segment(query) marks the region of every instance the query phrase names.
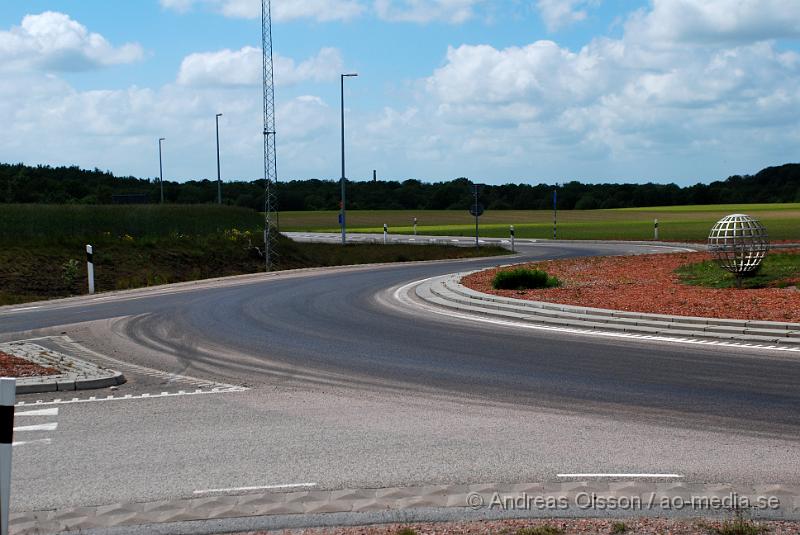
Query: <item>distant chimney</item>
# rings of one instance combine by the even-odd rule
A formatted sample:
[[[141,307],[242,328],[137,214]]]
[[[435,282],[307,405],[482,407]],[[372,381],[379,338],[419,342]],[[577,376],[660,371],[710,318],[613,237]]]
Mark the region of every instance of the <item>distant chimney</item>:
[[[375,170],[373,170],[373,182],[377,182],[377,171]]]

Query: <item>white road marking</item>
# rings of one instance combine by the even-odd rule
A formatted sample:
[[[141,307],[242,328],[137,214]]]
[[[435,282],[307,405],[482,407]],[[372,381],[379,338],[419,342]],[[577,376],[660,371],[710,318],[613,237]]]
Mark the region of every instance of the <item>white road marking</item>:
[[[51,422],[53,423],[40,424],[25,426],[14,427],[13,430],[14,432],[37,431],[53,431],[57,429],[57,422]]]
[[[195,495],[218,493],[226,493],[247,491],[260,490],[275,490],[297,488],[305,488],[316,487],[318,483],[296,483],[294,484],[270,485],[228,488],[210,489],[193,491]]]
[[[440,308],[432,305],[424,304],[401,297],[411,287],[439,277],[435,276],[412,282],[398,288],[392,294],[394,299],[411,308],[422,309],[435,314],[453,318],[519,328],[573,334],[592,337],[613,338],[636,340],[644,340],[683,344],[725,347],[774,351],[800,353],[800,347],[794,347],[774,345],[762,345],[714,340],[674,337],[659,335],[647,335],[643,334],[610,332],[591,329],[552,326],[539,324],[523,323],[510,320],[504,320],[463,313],[450,309]]]
[[[50,409],[44,409],[36,410],[21,412],[16,412],[14,416],[57,416],[59,408],[52,408]],[[56,400],[54,401],[58,402],[61,400]]]
[[[683,478],[684,476],[677,474],[658,474],[638,473],[640,474],[632,473],[577,473],[575,474],[557,474],[557,477],[562,478],[659,478],[670,479]]]
[[[42,307],[41,305],[37,306],[21,307],[10,309],[9,312],[19,312],[38,309]]]
[[[48,445],[52,443],[52,439],[48,438],[43,438],[45,439],[41,439],[26,441],[13,441],[12,446],[30,445],[37,444]]]
[[[34,402],[29,402],[21,401],[16,404],[17,407],[72,404],[96,402],[153,399],[187,396],[213,394],[236,393],[250,390],[245,387],[233,387],[228,389],[210,390],[201,390],[190,392],[183,391],[156,395],[147,394],[135,395],[127,394],[120,396],[110,396],[99,398],[94,396],[84,399],[78,398],[74,398],[66,400],[54,400],[50,401],[38,400]]]

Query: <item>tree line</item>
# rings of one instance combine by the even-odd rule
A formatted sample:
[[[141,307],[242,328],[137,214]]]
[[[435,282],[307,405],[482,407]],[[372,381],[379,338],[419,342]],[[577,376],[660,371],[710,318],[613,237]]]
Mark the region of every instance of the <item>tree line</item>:
[[[521,209],[552,209],[554,188],[558,190],[558,208],[578,210],[672,205],[800,202],[800,163],[767,168],[754,175],[732,176],[724,180],[683,187],[673,184],[641,183],[620,183],[589,184],[573,181],[560,184],[510,184],[482,186],[479,199],[488,210]],[[148,203],[159,203],[160,188],[157,180],[115,176],[107,171],[82,169],[75,167],[28,166],[21,164],[0,164],[0,203],[111,204],[132,195]],[[472,202],[472,182],[465,177],[450,181],[429,183],[418,180],[392,181],[347,182],[348,209],[374,210],[398,209],[466,209]],[[276,186],[279,210],[338,210],[340,201],[340,183],[336,180],[309,179],[280,182]],[[164,181],[165,202],[179,204],[203,204],[216,202],[217,186],[214,180],[192,180],[184,182]],[[264,201],[264,180],[246,181],[223,182],[223,203],[260,210]]]

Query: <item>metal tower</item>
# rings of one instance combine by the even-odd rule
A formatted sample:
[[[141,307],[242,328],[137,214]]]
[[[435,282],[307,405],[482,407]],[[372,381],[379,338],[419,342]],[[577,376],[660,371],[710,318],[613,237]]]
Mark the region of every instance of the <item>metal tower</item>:
[[[276,192],[277,178],[274,85],[271,16],[271,0],[262,0],[262,39],[263,61],[263,111],[264,115],[263,130],[263,144],[265,195],[265,219],[264,236],[266,271],[271,271],[275,263],[277,255],[276,251],[278,238],[277,217],[277,201]]]

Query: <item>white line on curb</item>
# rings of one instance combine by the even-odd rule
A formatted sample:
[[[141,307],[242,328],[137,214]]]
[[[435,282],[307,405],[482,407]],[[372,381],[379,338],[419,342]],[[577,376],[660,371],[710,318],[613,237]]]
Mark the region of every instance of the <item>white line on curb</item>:
[[[275,490],[295,488],[303,488],[316,487],[318,483],[296,483],[294,484],[271,485],[259,486],[240,487],[198,490],[194,491],[194,495],[217,493],[223,493],[258,490]]]
[[[684,476],[677,474],[654,474],[642,473],[638,474],[634,473],[577,473],[575,474],[557,474],[557,477],[562,478],[663,478],[668,479],[683,478]]]
[[[766,345],[751,343],[742,343],[714,340],[691,338],[672,337],[664,335],[651,335],[631,333],[620,333],[586,329],[578,327],[571,328],[519,322],[492,318],[460,312],[414,301],[407,297],[403,299],[402,294],[406,293],[412,287],[440,277],[436,276],[411,282],[399,287],[393,292],[392,297],[396,300],[411,308],[422,309],[435,314],[447,317],[518,328],[565,333],[592,337],[655,341],[679,344],[726,347],[796,353],[800,353],[800,347],[792,347],[773,345]]]

